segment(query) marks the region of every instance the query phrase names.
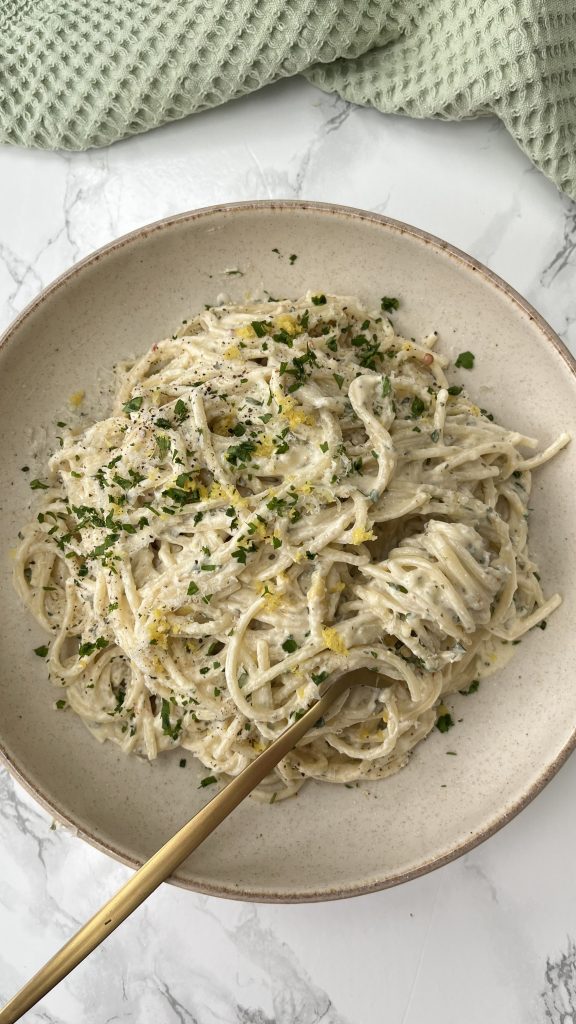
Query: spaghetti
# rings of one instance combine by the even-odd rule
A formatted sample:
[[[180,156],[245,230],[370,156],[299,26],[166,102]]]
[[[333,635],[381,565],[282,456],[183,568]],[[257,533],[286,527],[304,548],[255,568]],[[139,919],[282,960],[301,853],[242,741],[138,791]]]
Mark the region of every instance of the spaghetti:
[[[18,589],[40,624],[53,635],[49,660],[51,678],[94,736],[151,758],[176,746],[192,751],[209,770],[234,777],[313,701],[334,672],[365,669],[367,683],[355,686],[279,765],[263,789],[265,800],[292,794],[308,777],[341,784],[383,777],[403,766],[415,745],[434,727],[442,695],[466,687],[495,667],[497,651],[546,618],[560,603],[559,595],[545,600],[527,548],[527,512],[532,472],[569,442],[566,434],[538,455],[536,440],[500,426],[445,377],[446,359],[435,351],[436,334],[417,343],[398,336],[387,315],[365,311],[355,299],[310,294],[300,300],[210,308],[123,370],[112,414],[80,433],[68,430],[50,461],[37,518],[23,530],[15,572]]]

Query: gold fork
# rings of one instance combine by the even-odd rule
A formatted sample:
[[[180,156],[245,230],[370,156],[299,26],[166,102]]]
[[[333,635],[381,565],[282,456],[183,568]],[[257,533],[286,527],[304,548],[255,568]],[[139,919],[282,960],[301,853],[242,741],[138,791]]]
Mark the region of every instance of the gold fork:
[[[123,885],[120,889],[35,975],[0,1011],[0,1024],[13,1024],[64,978],[123,922],[214,830],[269,773],[323,715],[334,701],[355,683],[366,682],[366,674],[360,669],[336,678],[321,697],[302,717],[287,728],[273,743],[195,815]]]

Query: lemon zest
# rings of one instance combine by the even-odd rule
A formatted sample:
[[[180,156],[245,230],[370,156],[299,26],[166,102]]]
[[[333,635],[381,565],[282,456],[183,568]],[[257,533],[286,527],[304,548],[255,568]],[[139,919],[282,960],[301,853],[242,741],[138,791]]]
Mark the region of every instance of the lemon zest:
[[[355,545],[368,541],[375,540],[376,538],[375,534],[371,531],[365,529],[361,527],[355,527],[352,533],[352,543]]]
[[[333,627],[322,627],[321,634],[323,642],[327,648],[337,654],[346,655],[349,653],[345,643],[339,632]]]
[[[79,390],[70,395],[69,400],[69,405],[73,408],[77,408],[81,406],[85,398],[85,390]]]

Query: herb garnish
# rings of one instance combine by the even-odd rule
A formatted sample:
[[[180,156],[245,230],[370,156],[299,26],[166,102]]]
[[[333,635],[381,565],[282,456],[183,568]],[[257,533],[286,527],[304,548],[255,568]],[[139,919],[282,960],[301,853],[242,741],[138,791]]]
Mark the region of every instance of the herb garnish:
[[[244,441],[239,444],[229,447],[226,453],[226,460],[232,465],[237,466],[239,462],[248,462],[256,450],[256,444],[250,441]]]
[[[425,410],[426,406],[423,400],[418,396],[414,396],[411,405],[411,418],[415,419],[421,416]]]
[[[162,732],[175,740],[177,739],[181,729],[182,723],[182,718],[178,719],[177,723],[173,727],[170,718],[170,702],[166,699],[162,697],[161,714]]]
[[[441,733],[445,733],[454,726],[454,722],[450,713],[448,712],[439,716],[436,722],[436,727]]]
[[[478,691],[479,687],[479,680],[473,680],[467,688],[463,690],[459,690],[460,695],[469,695],[474,693]]]
[[[218,780],[215,776],[207,776],[200,781],[200,787],[204,788],[213,784],[217,784]]]
[[[139,411],[143,403],[143,398],[141,395],[130,400],[123,405],[123,411],[128,414]]]
[[[312,673],[311,676],[312,680],[316,685],[320,685],[328,676],[329,673],[326,671],[322,671],[316,674]]]
[[[109,641],[103,637],[98,637],[95,642],[85,642],[80,645],[78,651],[79,657],[89,656],[97,650],[106,648],[109,644]]]
[[[162,458],[169,452],[171,445],[170,439],[165,435],[156,435],[155,439],[158,449],[160,457]]]
[[[406,594],[410,591],[404,586],[391,581],[386,581],[389,586],[394,589],[402,593]]]
[[[263,321],[252,321],[251,325],[257,337],[260,338],[264,337],[268,332],[267,327],[269,326]]]
[[[188,408],[186,404],[183,400],[179,399],[176,402],[174,409],[174,414],[176,419],[178,423],[182,423],[188,416]]]
[[[464,368],[469,370],[473,369],[475,357],[473,353],[469,351],[466,351],[459,354],[455,362],[455,367],[460,368]]]

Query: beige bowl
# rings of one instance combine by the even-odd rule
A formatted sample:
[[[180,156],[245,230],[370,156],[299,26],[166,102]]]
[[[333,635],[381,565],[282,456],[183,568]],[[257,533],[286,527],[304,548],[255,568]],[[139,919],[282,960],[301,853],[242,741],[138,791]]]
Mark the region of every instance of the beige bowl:
[[[369,305],[384,294],[402,297],[398,326],[412,337],[438,328],[442,350],[452,355],[467,348],[476,352],[476,369],[461,374],[473,396],[505,423],[548,442],[575,421],[576,385],[574,361],[543,319],[507,285],[469,257],[414,228],[372,214],[319,204],[262,202],[201,210],[157,223],[118,240],[70,270],[35,300],[6,334],[0,356],[0,409],[3,442],[0,612],[2,625],[0,744],[10,769],[53,814],[100,848],[136,867],[208,799],[197,783],[204,771],[191,762],[179,769],[179,752],[162,756],[153,764],[125,756],[112,744],[99,745],[73,715],[53,712],[54,691],[47,681],[45,665],[31,652],[45,637],[20,606],[11,586],[10,553],[33,498],[21,466],[31,462],[31,439],[65,415],[68,396],[81,388],[97,403],[97,378],[119,357],[142,352],[205,303],[214,303],[222,291],[234,302],[265,288],[275,296],[296,296],[310,289],[357,295]],[[575,487],[576,449],[575,443],[537,474],[533,497],[532,548],[540,564],[546,593],[563,592],[565,602],[544,631],[536,629],[523,640],[508,668],[483,683],[477,695],[452,700],[458,725],[447,735],[435,733],[421,745],[407,768],[388,780],[351,789],[308,783],[297,798],[270,807],[248,800],[180,869],[174,881],[189,888],[229,897],[283,901],[328,899],[376,890],[417,876],[469,850],[513,817],[556,772],[576,743],[576,587]]]

